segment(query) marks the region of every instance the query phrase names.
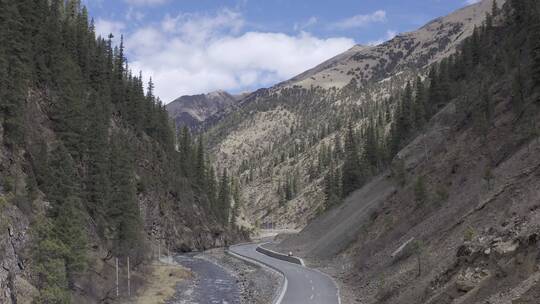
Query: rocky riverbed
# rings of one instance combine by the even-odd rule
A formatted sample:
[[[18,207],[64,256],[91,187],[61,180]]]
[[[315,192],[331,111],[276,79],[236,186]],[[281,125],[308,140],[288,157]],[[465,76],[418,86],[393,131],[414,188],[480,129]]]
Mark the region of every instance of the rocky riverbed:
[[[178,284],[175,296],[166,303],[168,304],[207,304],[211,303],[228,304],[266,304],[271,303],[279,287],[281,277],[272,271],[243,262],[225,253],[225,249],[215,249],[195,255],[179,255],[174,257],[173,261],[189,269],[193,274],[193,279],[183,281]]]

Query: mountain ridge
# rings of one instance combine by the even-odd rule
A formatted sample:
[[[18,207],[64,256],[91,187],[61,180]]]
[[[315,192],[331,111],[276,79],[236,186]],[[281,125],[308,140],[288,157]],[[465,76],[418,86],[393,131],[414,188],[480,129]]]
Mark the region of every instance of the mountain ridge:
[[[207,119],[229,108],[240,101],[245,96],[250,93],[242,93],[234,95],[222,90],[217,90],[212,92],[202,94],[190,95],[185,95],[178,98],[166,105],[170,118],[174,120],[177,126],[186,126],[191,129],[195,130],[205,123]]]
[[[384,108],[389,114],[396,106],[391,100],[391,96],[406,86],[407,82],[414,81],[418,75],[427,76],[429,66],[444,59],[453,54],[464,39],[472,35],[474,28],[481,25],[492,8],[491,1],[485,0],[477,4],[460,9],[445,17],[435,19],[413,32],[401,34],[383,44],[375,46],[356,46],[289,80],[268,88],[258,90],[240,101],[237,107],[215,115],[208,129],[208,140],[218,167],[237,173],[242,181],[242,193],[246,205],[244,217],[252,219],[252,224],[273,222],[291,228],[300,228],[317,215],[324,207],[323,176],[328,168],[320,165],[322,155],[337,141],[343,143],[344,134],[343,123],[354,117],[354,128],[358,129],[366,125],[369,120],[367,113],[375,108]],[[290,187],[295,193],[282,198]]]

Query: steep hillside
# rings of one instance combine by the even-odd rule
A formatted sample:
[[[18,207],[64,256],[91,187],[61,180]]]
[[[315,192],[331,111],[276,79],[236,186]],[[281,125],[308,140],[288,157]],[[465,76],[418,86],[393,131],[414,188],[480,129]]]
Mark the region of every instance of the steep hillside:
[[[111,39],[96,38],[93,24],[79,1],[42,0],[22,1],[8,0],[0,2],[0,289],[0,303],[110,303],[114,301],[115,258],[119,259],[122,275],[127,271],[127,258],[131,260],[130,269],[134,274],[133,291],[142,287],[140,277],[144,276],[145,265],[160,247],[178,251],[189,251],[224,245],[243,238],[244,234],[229,223],[230,184],[226,175],[222,177],[218,187],[201,141],[193,140],[188,132],[177,137],[163,105],[153,94],[153,83],[149,84],[145,95],[141,77],[132,75],[127,66],[122,42],[115,48]],[[121,293],[124,297],[128,293],[122,287]]]
[[[302,227],[325,208],[324,177],[341,167],[346,156],[343,152],[347,130],[346,126],[350,122],[353,131],[364,134],[369,122],[375,120],[378,124],[379,137],[390,129],[391,113],[396,106],[394,95],[419,75],[426,78],[431,64],[438,62],[454,53],[462,41],[473,34],[474,28],[484,22],[486,14],[492,9],[492,1],[483,1],[475,5],[464,8],[448,16],[434,20],[417,31],[400,35],[382,45],[369,47],[358,46],[288,81],[268,89],[263,89],[251,94],[240,102],[239,110],[228,113],[208,132],[208,139],[217,165],[237,174],[242,182],[243,214],[244,219],[250,219],[251,224],[264,224],[275,223],[280,226],[293,228]]]
[[[346,198],[343,204],[334,207],[313,221],[298,235],[286,237],[279,246],[280,250],[294,252],[338,278],[345,303],[398,303],[402,304],[437,303],[508,303],[537,304],[540,297],[540,128],[540,7],[538,1],[510,1],[502,10],[489,17],[478,33],[466,41],[447,68],[451,71],[447,83],[456,92],[422,129],[415,131],[396,152],[391,166]],[[400,107],[395,117],[402,117],[404,107]],[[406,98],[406,89],[402,94],[402,104]],[[431,81],[428,86],[438,85]]]
[[[221,112],[235,104],[235,103],[245,95],[234,96],[224,91],[216,91],[212,93],[189,96],[183,96],[166,105],[166,108],[170,116],[175,122],[177,126],[188,126],[191,130],[196,130],[203,125],[206,120],[217,113]]]
[[[472,34],[475,26],[479,26],[485,19],[486,13],[491,10],[492,1],[482,1],[478,4],[463,8],[447,16],[435,19],[414,32],[400,34],[388,42],[375,46],[356,46],[344,53],[323,63],[311,70],[305,72],[280,85],[289,87],[297,85],[306,88],[319,86],[325,88],[343,88],[354,78],[358,84],[366,84],[373,81],[379,81],[403,71],[408,71],[422,68],[432,63],[437,62],[455,52],[458,45],[466,38]],[[499,5],[504,2],[499,0]]]

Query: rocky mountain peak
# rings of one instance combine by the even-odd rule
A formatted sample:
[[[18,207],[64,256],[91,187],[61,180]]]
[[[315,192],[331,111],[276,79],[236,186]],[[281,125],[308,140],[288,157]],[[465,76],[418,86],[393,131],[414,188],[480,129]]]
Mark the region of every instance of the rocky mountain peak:
[[[210,117],[236,103],[241,96],[234,96],[223,90],[218,90],[205,94],[181,96],[166,106],[168,112],[170,116],[175,122],[177,126],[185,125],[192,129],[196,129]]]

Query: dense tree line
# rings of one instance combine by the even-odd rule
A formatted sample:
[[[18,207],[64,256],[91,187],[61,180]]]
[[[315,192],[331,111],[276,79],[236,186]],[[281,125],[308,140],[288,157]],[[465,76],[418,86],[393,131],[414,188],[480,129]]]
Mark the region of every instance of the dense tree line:
[[[183,128],[177,136],[163,104],[154,94],[154,84],[150,80],[145,91],[142,74],[135,75],[129,70],[122,36],[117,47],[113,44],[113,37],[96,37],[94,24],[79,0],[0,0],[0,118],[6,147],[15,154],[26,150],[31,167],[26,171],[29,197],[41,189],[50,205],[45,215],[36,215],[33,225],[34,246],[33,261],[38,276],[36,284],[40,289],[39,303],[70,303],[69,289],[73,287],[74,280],[87,269],[88,229],[95,230],[111,256],[131,256],[135,259],[143,259],[144,232],[137,196],[156,186],[163,188],[180,202],[189,195],[224,225],[229,225],[231,208],[232,186],[226,171],[222,174],[218,183],[205,151],[203,138],[193,140],[189,131]],[[27,130],[33,127],[24,118],[32,96],[40,96],[41,106],[49,119],[57,140],[30,141]],[[158,164],[165,164],[161,175],[137,172],[137,163],[140,159],[136,142],[145,142],[156,147],[152,157]],[[3,176],[4,182],[13,177]]]

